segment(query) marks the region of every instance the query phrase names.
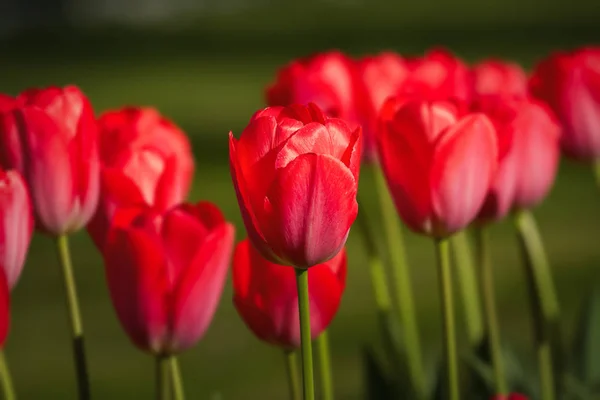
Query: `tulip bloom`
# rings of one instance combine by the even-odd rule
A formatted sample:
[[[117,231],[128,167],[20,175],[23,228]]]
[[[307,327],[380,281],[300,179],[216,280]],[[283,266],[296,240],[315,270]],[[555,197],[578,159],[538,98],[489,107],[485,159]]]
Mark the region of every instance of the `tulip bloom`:
[[[10,326],[10,290],[8,285],[7,278],[5,273],[4,268],[0,268],[0,349],[3,349],[7,338]]]
[[[25,183],[19,173],[13,170],[3,171],[0,167],[0,266],[4,271],[9,287],[13,288],[18,280],[24,265],[34,226],[31,203]]]
[[[536,66],[530,81],[530,90],[534,96],[546,102],[557,115],[562,124],[561,145],[566,154],[577,159],[590,161],[600,159],[600,47],[593,48],[589,47],[566,53],[555,53]]]
[[[416,232],[439,238],[445,237],[466,227],[475,218],[483,203],[497,168],[497,143],[493,125],[486,116],[480,113],[469,114],[459,119],[456,108],[446,102],[406,101],[391,99],[383,106],[381,128],[378,138],[379,159],[398,212],[407,225]]]
[[[233,267],[234,304],[239,314],[252,332],[260,339],[268,343],[288,349],[298,348],[300,344],[300,328],[298,316],[298,297],[294,270],[268,261],[246,239],[237,245],[234,256]],[[309,285],[311,326],[311,338],[315,338],[325,331],[333,319],[338,309],[345,286],[347,269],[346,252],[343,248],[335,257],[324,263],[313,266],[308,272]]]
[[[433,101],[442,100],[454,100],[460,102],[468,102],[470,99],[470,86],[469,71],[465,64],[451,53],[442,49],[434,49],[426,54],[422,57],[407,59],[407,63],[410,73],[408,78],[404,83],[399,95],[412,97],[418,99]]]
[[[389,52],[385,52],[378,55],[365,57],[359,60],[356,65],[357,87],[356,103],[358,108],[357,113],[363,129],[363,158],[367,161],[372,161],[376,156],[376,149],[375,138],[379,111],[387,98],[398,93],[409,75],[408,65],[399,55]]]
[[[272,107],[257,111],[237,141],[230,132],[229,150],[231,173],[243,219],[251,241],[262,254],[272,262],[304,268],[319,264],[335,256],[345,244],[351,226],[357,216],[358,208],[356,197],[358,184],[361,149],[361,128],[352,131],[341,119],[328,118],[313,103],[307,106]]]
[[[528,90],[528,79],[524,70],[517,64],[494,59],[490,59],[481,62],[472,67],[471,72],[471,76],[473,88],[472,88],[474,96],[496,95],[521,96],[527,96]]]
[[[99,148],[101,164],[102,189],[99,207],[88,227],[88,231],[98,247],[102,248],[113,214],[117,208],[141,205],[151,206],[160,211],[164,211],[173,206],[182,202],[188,194],[194,169],[193,157],[188,139],[180,129],[151,108],[127,107],[119,110],[106,112],[99,118]]]
[[[356,123],[353,64],[350,59],[340,52],[336,51],[331,51],[292,61],[278,72],[276,81],[269,86],[266,91],[267,104],[271,106],[287,106],[293,104],[303,104],[314,103],[325,112],[328,116],[342,118]]]
[[[116,212],[103,252],[107,280],[113,305],[124,329],[134,344],[141,349],[156,354],[172,354],[190,348],[204,335],[216,309],[224,284],[233,247],[234,227],[226,222],[218,208],[210,203],[201,202],[196,205],[180,205],[161,214],[150,208],[140,209],[121,209]]]
[[[493,396],[489,399],[492,400],[528,400],[528,399],[525,395],[516,393],[513,393],[507,396],[503,395],[499,395]]]
[[[497,220],[502,218],[513,209],[526,209],[536,206],[547,195],[556,177],[559,159],[559,127],[552,115],[542,103],[522,97],[489,96],[481,98],[474,106],[475,109],[486,114],[495,125],[498,140],[499,154],[499,167],[480,215],[483,220]]]
[[[5,168],[18,170],[25,179],[30,190],[39,228],[43,231],[55,235],[60,235],[76,231],[85,226],[95,211],[97,205],[99,192],[99,170],[96,122],[89,102],[79,89],[73,86],[62,88],[54,87],[24,91],[18,96],[12,107],[6,107],[0,118],[0,164]]]

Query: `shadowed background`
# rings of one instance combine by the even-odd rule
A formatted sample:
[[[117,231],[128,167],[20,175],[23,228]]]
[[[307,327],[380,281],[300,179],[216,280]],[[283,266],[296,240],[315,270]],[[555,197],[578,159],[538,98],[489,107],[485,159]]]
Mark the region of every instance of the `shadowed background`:
[[[0,91],[13,95],[30,86],[78,84],[90,98],[97,113],[128,104],[153,105],[188,132],[196,158],[196,172],[190,200],[208,199],[218,204],[237,227],[237,239],[245,236],[229,174],[227,134],[231,129],[238,136],[253,112],[263,106],[263,88],[273,78],[276,68],[292,58],[335,47],[354,55],[390,49],[406,54],[418,54],[435,45],[445,46],[471,62],[490,56],[514,59],[527,67],[552,50],[600,42],[600,11],[595,0],[546,0],[542,6],[537,0],[429,0],[405,2],[353,0],[303,1],[302,6],[270,1],[167,1],[155,0],[117,1],[3,0],[0,9]],[[20,399],[75,398],[75,386],[61,277],[51,240],[38,235],[33,242],[23,276],[13,295],[12,326],[6,349]],[[200,344],[180,358],[188,399],[284,399],[287,393],[281,352],[256,340],[241,322],[232,305],[229,281],[212,325]],[[536,212],[555,275],[568,333],[584,294],[600,277],[600,191],[594,185],[592,173],[586,166],[563,162],[556,186],[544,204]],[[93,393],[96,399],[153,398],[153,360],[133,347],[119,326],[109,300],[100,256],[84,232],[72,238],[73,258],[83,314]],[[336,391],[339,399],[359,399],[362,391],[360,347],[377,339],[376,317],[366,261],[358,235],[354,231],[348,241],[350,261],[346,293],[330,331]],[[516,243],[507,222],[492,229],[494,266],[497,271],[500,316],[504,337],[525,348],[530,340],[526,299]],[[441,328],[432,243],[410,233],[407,243],[422,333],[426,339],[428,356],[438,352]],[[363,174],[360,187],[371,215],[377,215],[370,176]]]

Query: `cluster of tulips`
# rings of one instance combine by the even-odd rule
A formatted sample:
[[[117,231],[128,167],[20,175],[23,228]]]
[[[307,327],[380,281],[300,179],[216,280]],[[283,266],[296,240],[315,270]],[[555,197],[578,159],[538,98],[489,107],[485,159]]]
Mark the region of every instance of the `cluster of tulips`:
[[[184,399],[184,391],[176,355],[194,346],[210,325],[232,260],[235,308],[257,338],[281,348],[285,355],[291,399],[315,399],[311,340],[317,341],[320,399],[331,400],[334,396],[326,330],[339,308],[347,273],[345,242],[356,218],[365,245],[383,340],[403,355],[395,372],[407,375],[403,385],[391,389],[383,398],[456,400],[475,397],[463,385],[457,344],[453,274],[459,274],[468,343],[492,367],[491,387],[483,399],[562,399],[560,367],[553,344],[560,340],[559,304],[541,238],[530,210],[544,200],[554,181],[561,152],[597,167],[600,159],[600,48],[585,48],[566,53],[555,53],[540,63],[529,76],[516,64],[491,59],[470,67],[445,50],[435,50],[414,59],[388,52],[355,60],[335,50],[295,61],[282,68],[266,91],[268,107],[256,112],[238,139],[229,133],[230,172],[248,237],[234,247],[235,231],[216,205],[203,201],[194,204],[185,202],[195,169],[191,147],[183,131],[152,108],[128,107],[95,116],[89,101],[77,87],[29,89],[15,97],[0,95],[0,290],[0,344],[3,348],[9,328],[9,295],[18,282],[34,229],[54,239],[63,274],[80,400],[90,398],[83,329],[67,236],[85,228],[102,256],[112,303],[122,326],[134,345],[155,357],[157,399]],[[506,376],[494,295],[493,273],[485,228],[510,215],[523,248],[524,265],[529,281],[539,380],[530,393],[515,394]],[[396,213],[410,230],[432,238],[436,247],[444,337],[444,356],[438,385],[432,391],[424,365],[402,227]],[[380,206],[375,210],[358,209],[360,165],[374,176]],[[0,356],[0,374],[6,399],[16,398],[4,355]],[[378,244],[369,211],[381,212],[386,247]],[[296,353],[300,348],[302,371],[298,371]]]

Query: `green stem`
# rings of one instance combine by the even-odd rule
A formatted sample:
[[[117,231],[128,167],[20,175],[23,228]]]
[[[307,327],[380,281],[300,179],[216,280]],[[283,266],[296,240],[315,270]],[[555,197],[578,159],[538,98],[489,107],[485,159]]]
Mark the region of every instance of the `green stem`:
[[[484,332],[484,327],[480,297],[481,295],[477,283],[478,279],[468,236],[467,231],[462,231],[454,235],[450,240],[455,267],[459,277],[458,281],[464,310],[466,328],[470,345],[474,348],[480,344],[483,338]]]
[[[324,331],[317,339],[317,352],[320,368],[321,400],[333,400],[334,396],[333,380],[332,375],[330,353],[328,335],[327,331]]]
[[[304,400],[314,400],[314,384],[311,335],[309,299],[308,282],[308,269],[296,269],[296,276],[298,297],[299,315],[300,322],[301,344],[303,379],[303,390]]]
[[[374,176],[377,195],[381,211],[385,234],[392,267],[393,280],[398,298],[398,307],[406,346],[405,347],[409,371],[414,392],[418,399],[423,399],[426,395],[426,382],[423,365],[420,339],[415,310],[410,273],[406,259],[402,230],[391,198],[388,191],[384,176],[376,166],[370,168]]]
[[[284,352],[289,388],[289,394],[291,400],[300,400],[301,398],[300,383],[298,377],[297,357],[295,352],[290,350],[285,350]]]
[[[16,397],[11,375],[8,366],[5,355],[3,350],[0,350],[0,379],[2,383],[2,389],[5,400],[14,400]]]
[[[495,298],[495,291],[493,271],[489,249],[488,237],[486,228],[482,227],[477,229],[478,242],[479,242],[478,262],[481,270],[481,284],[486,321],[487,337],[489,342],[495,385],[495,393],[499,395],[508,395],[508,389],[504,369],[501,342]]]
[[[170,399],[170,389],[169,385],[170,375],[170,357],[165,355],[160,354],[155,356],[155,372],[156,394],[156,400],[166,400]]]
[[[56,243],[59,259],[62,269],[68,311],[71,328],[71,332],[73,343],[74,359],[78,386],[79,400],[85,400],[90,399],[89,377],[88,373],[85,353],[84,338],[81,316],[70,254],[68,239],[67,235],[61,235],[56,238]]]
[[[452,287],[452,279],[450,262],[449,257],[449,244],[448,239],[437,239],[436,244],[441,304],[442,308],[444,327],[444,341],[446,364],[447,381],[448,389],[446,398],[449,400],[460,400],[459,390],[458,363],[456,341],[455,322]]]
[[[391,311],[391,296],[387,285],[385,272],[383,263],[378,253],[374,238],[374,235],[369,225],[369,220],[366,214],[364,203],[359,198],[360,210],[357,219],[359,230],[358,230],[362,237],[367,255],[373,290],[377,308],[380,313],[387,314]]]
[[[171,356],[170,359],[171,381],[173,390],[173,400],[185,400],[185,394],[178,360],[176,356]]]
[[[557,335],[553,330],[557,323],[560,311],[550,268],[539,232],[532,214],[528,211],[523,210],[516,213],[515,221],[523,251],[523,256],[531,303],[535,335],[536,349],[538,361],[541,395],[542,400],[555,400],[554,363],[552,349],[552,337]]]

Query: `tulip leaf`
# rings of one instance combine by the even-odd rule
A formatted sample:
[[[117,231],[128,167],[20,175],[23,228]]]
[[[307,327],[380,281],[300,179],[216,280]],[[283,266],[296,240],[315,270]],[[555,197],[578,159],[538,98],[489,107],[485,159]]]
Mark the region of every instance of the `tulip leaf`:
[[[576,375],[581,381],[590,386],[595,382],[600,382],[600,286],[596,286],[591,292],[586,299],[578,324],[578,327],[574,338],[573,349],[573,365]]]

